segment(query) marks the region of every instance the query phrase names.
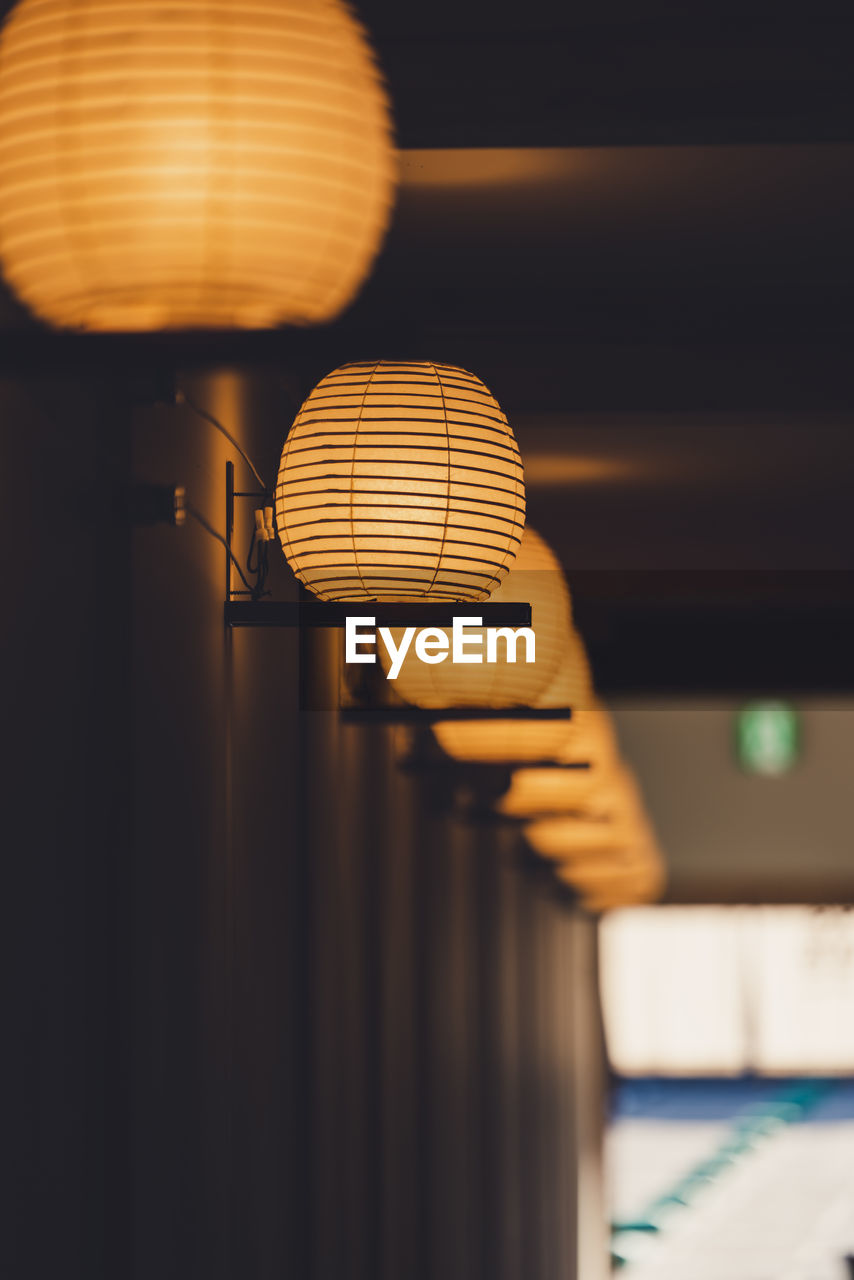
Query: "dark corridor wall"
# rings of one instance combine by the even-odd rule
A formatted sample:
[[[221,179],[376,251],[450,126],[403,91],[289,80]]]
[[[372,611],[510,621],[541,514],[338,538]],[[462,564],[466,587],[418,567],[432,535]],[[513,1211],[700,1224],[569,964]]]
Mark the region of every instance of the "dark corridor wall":
[[[119,498],[130,481],[185,482],[191,502],[222,529],[223,470],[230,446],[186,409],[129,410],[122,386],[91,379],[54,387],[49,379],[3,392],[6,546],[28,527],[31,559],[13,558],[15,615],[6,614],[7,670],[18,672],[6,725],[23,775],[9,804],[14,908],[9,1039],[16,1051],[13,1157],[20,1203],[13,1220],[14,1275],[147,1280],[271,1280],[285,1275],[323,1280],[571,1280],[585,1255],[584,1280],[604,1269],[604,1215],[597,1185],[603,1074],[595,985],[595,931],[519,854],[513,830],[458,821],[430,777],[401,770],[401,730],[340,724],[334,705],[300,711],[300,676],[329,689],[338,669],[333,632],[304,641],[288,631],[223,632],[223,551],[199,526],[128,528]],[[258,373],[250,379],[227,372],[186,380],[271,476],[293,409],[294,380]],[[27,524],[34,500],[61,514],[49,523]],[[294,593],[287,569],[278,565],[276,593]]]

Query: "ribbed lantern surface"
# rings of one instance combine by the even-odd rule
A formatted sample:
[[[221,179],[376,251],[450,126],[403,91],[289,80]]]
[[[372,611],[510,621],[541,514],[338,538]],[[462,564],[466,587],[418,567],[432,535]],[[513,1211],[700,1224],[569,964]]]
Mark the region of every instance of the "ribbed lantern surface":
[[[491,595],[490,603],[531,603],[535,643],[535,661],[528,664],[524,640],[520,640],[515,650],[515,661],[510,661],[511,654],[503,640],[496,644],[496,662],[487,662],[486,629],[470,628],[470,633],[481,637],[480,653],[484,661],[478,664],[458,664],[448,660],[436,665],[424,664],[412,650],[404,662],[395,684],[395,691],[412,704],[425,708],[456,706],[503,707],[533,705],[542,698],[557,674],[571,625],[570,594],[560,565],[547,543],[529,526],[525,526],[515,561],[505,580]],[[444,633],[450,644],[451,630],[443,628]]]
[[[487,720],[445,720],[435,724],[433,730],[438,743],[449,756],[460,761],[484,763],[523,764],[560,759],[564,755],[572,738],[574,721],[563,719],[491,719]],[[570,626],[561,646],[558,672],[543,695],[533,705],[538,709],[571,708],[575,712],[588,706],[592,699],[591,675],[585,649],[579,634]]]
[[[343,365],[322,380],[304,402],[289,434],[282,455],[276,492],[277,525],[285,554],[298,578],[320,599],[340,601],[485,601],[499,584],[516,556],[525,521],[524,478],[517,444],[502,410],[479,378],[457,367],[427,362],[374,362]]]
[[[352,298],[369,270],[387,222],[395,177],[388,102],[362,29],[342,0],[20,0],[0,36],[0,248],[5,274],[22,300],[40,317],[58,326],[100,330],[137,330],[313,324],[333,317]]]

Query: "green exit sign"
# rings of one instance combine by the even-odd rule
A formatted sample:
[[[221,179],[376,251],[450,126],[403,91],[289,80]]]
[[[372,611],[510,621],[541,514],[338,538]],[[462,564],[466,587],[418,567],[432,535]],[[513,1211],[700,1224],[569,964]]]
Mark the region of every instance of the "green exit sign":
[[[750,702],[738,711],[736,721],[736,750],[739,763],[746,772],[770,777],[783,775],[793,768],[801,754],[801,727],[799,713],[784,700]]]

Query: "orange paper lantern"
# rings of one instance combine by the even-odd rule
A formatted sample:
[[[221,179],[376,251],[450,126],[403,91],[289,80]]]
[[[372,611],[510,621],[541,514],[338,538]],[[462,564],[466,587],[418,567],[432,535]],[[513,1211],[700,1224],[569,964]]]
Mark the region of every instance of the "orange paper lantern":
[[[565,749],[572,732],[572,721],[565,719],[491,719],[487,720],[440,721],[434,727],[435,737],[444,751],[457,761],[519,764],[557,759]],[[581,708],[589,705],[592,699],[590,672],[585,649],[578,633],[570,628],[563,644],[561,662],[557,675],[535,705],[538,709],[561,708]]]
[[[299,580],[320,599],[342,601],[482,601],[489,597],[513,563],[525,525],[524,475],[515,438],[497,402],[479,378],[457,367],[427,362],[403,363],[379,362],[344,365],[323,379],[304,402],[288,436],[281,459],[276,494],[277,525],[285,554]]]
[[[332,318],[352,299],[369,271],[389,216],[395,166],[386,96],[361,27],[342,0],[19,0],[0,36],[0,244],[5,275],[32,312],[54,325],[93,330],[144,330],[313,324]]]
[[[495,806],[505,816],[524,818],[563,813],[579,809],[596,800],[603,778],[617,766],[618,748],[610,717],[604,707],[573,708],[573,715],[556,757],[561,762],[587,765],[582,769],[540,768],[518,768],[513,775],[510,788]]]
[[[562,862],[575,862],[597,853],[616,854],[635,845],[647,835],[647,822],[637,785],[627,769],[621,768],[600,785],[602,792],[597,803],[588,803],[579,813],[536,819],[525,826],[525,836],[534,851],[540,856]]]
[[[585,909],[596,912],[657,900],[661,897],[666,886],[666,868],[660,854],[652,842],[643,841],[635,848],[609,858],[599,857],[560,865],[556,871],[558,878],[578,894]]]
[[[547,693],[559,672],[571,625],[570,594],[560,565],[547,543],[529,526],[525,527],[516,558],[505,580],[491,595],[490,603],[530,602],[532,610],[532,626],[536,637],[535,662],[527,663],[524,642],[518,644],[513,662],[503,643],[497,649],[497,662],[472,665],[446,662],[436,665],[425,664],[411,651],[395,683],[395,692],[418,707],[468,706],[499,707],[536,705]],[[486,630],[472,629],[481,639],[481,653],[486,656]],[[450,641],[451,631],[441,629]]]

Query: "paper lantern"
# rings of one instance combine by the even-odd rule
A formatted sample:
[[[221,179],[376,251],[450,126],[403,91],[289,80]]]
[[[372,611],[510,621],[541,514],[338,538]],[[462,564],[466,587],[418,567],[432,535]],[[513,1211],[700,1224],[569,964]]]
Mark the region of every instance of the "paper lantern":
[[[667,882],[666,868],[660,860],[652,860],[642,868],[605,871],[596,878],[589,877],[583,881],[573,883],[568,869],[561,869],[558,874],[579,896],[582,907],[593,914],[628,906],[654,902],[662,898]]]
[[[544,858],[562,862],[583,858],[593,853],[613,853],[625,848],[636,836],[636,831],[630,826],[602,819],[579,816],[563,816],[538,819],[526,825],[524,831],[526,839],[535,853]]]
[[[558,877],[566,882],[581,886],[590,886],[623,876],[642,872],[660,864],[661,859],[649,829],[638,833],[632,842],[605,852],[590,850],[580,852],[570,860],[562,861],[555,869]]]
[[[491,719],[479,720],[440,721],[434,725],[434,734],[441,748],[454,759],[467,762],[520,764],[558,759],[565,749],[572,733],[572,719]],[[581,709],[590,705],[593,696],[589,664],[582,639],[571,627],[562,646],[559,670],[546,691],[535,703],[537,709],[564,708]]]
[[[597,782],[595,772],[590,769],[546,768],[518,768],[513,775],[510,787],[495,806],[497,811],[508,817],[531,818],[540,815],[560,814],[579,809],[595,788]]]
[[[666,886],[667,877],[665,865],[656,847],[651,844],[641,844],[637,849],[626,851],[622,857],[590,859],[585,862],[565,864],[557,868],[557,877],[579,895],[583,906],[590,911],[601,911],[643,902],[651,902],[660,898]]]
[[[620,769],[603,784],[608,790],[597,804],[589,804],[578,814],[541,818],[525,825],[525,838],[538,855],[558,861],[575,861],[599,852],[614,853],[635,846],[647,836],[648,828],[641,798],[634,780],[628,770]]]
[[[427,362],[379,362],[344,365],[320,381],[302,406],[287,439],[281,459],[276,495],[277,524],[285,554],[298,578],[320,599],[343,601],[481,601],[489,598],[515,559],[524,527],[525,501],[523,472],[516,440],[499,406],[480,379],[458,367]]]
[[[616,739],[609,714],[601,707],[573,709],[573,716],[557,755],[559,762],[587,764],[585,769],[537,768],[520,768],[514,772],[510,787],[496,805],[498,811],[507,816],[520,818],[563,813],[597,802],[603,777],[616,767],[618,757]]]
[[[496,663],[454,664],[448,660],[438,665],[424,664],[412,650],[404,662],[394,687],[396,692],[409,702],[423,708],[454,706],[510,707],[535,705],[544,697],[558,674],[571,628],[571,610],[569,592],[560,564],[546,543],[530,526],[526,525],[514,563],[502,584],[491,594],[490,603],[525,602],[532,606],[532,625],[536,639],[534,663],[527,663],[524,641],[520,641],[513,662],[503,642],[498,645]],[[486,655],[486,631],[472,628],[470,633],[481,637],[481,654]],[[451,629],[441,629],[450,646]]]
[[[584,807],[584,814],[589,817],[629,823],[638,823],[646,821],[643,800],[637,783],[631,771],[623,764],[598,775],[595,786],[591,790]]]
[[[340,0],[20,0],[0,37],[0,251],[7,279],[27,306],[54,325],[93,330],[144,330],[313,324],[332,318],[352,299],[369,270],[389,216],[395,166],[387,98],[361,27]]]

